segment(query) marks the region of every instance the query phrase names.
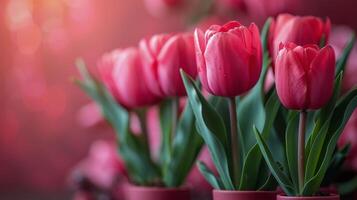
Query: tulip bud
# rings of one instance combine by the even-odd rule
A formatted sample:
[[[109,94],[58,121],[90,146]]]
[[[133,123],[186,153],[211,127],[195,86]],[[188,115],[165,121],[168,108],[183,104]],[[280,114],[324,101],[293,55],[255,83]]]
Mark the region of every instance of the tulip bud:
[[[310,109],[313,110],[321,108],[328,102],[332,95],[333,91],[335,72],[335,56],[333,48],[328,45],[321,49],[316,45],[312,45],[298,46],[293,43],[289,43],[282,47],[277,56],[275,69],[276,87],[280,100],[285,107],[289,109],[302,110],[306,110]]]
[[[148,106],[157,103],[160,99],[157,95],[153,94],[149,89],[145,81],[144,76],[143,67],[138,49],[134,48],[129,48],[122,50],[116,50],[108,54],[104,55],[98,63],[98,69],[100,73],[101,78],[104,83],[108,88],[112,94],[120,104],[129,109],[134,109],[140,107]]]
[[[196,29],[195,34],[195,41],[196,57],[198,68],[198,72],[204,89],[213,95],[231,97],[239,95],[251,89],[257,82],[261,73],[262,63],[262,47],[258,29],[256,25],[252,23],[248,28],[236,21],[232,21],[222,26],[214,25],[209,28],[205,34],[199,29]]]
[[[196,77],[197,73],[197,69],[194,51],[193,35],[189,33],[183,33],[185,34],[167,35],[169,34],[156,35],[149,39],[143,39],[140,43],[140,50],[145,68],[145,74],[148,86],[155,95],[170,97],[181,96],[187,95],[179,72],[181,68],[187,73],[193,77]]]
[[[279,51],[279,47],[280,43],[284,44],[290,42],[300,45],[314,44],[319,45],[322,40],[328,41],[330,30],[330,21],[328,18],[325,23],[321,18],[310,16],[305,16],[303,17],[299,16],[295,16],[288,14],[281,14],[272,23],[270,27],[269,39],[269,43],[270,53],[274,61]]]

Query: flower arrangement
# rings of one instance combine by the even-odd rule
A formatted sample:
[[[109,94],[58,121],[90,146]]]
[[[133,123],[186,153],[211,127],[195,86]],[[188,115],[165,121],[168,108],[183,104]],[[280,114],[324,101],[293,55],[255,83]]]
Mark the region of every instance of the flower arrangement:
[[[269,18],[260,32],[255,23],[245,26],[237,21],[231,21],[223,25],[212,25],[205,32],[197,28],[194,33],[162,34],[142,39],[137,47],[115,50],[103,56],[98,63],[99,79],[94,77],[86,68],[83,61],[78,61],[78,67],[84,80],[76,81],[85,92],[100,105],[104,116],[116,131],[119,152],[125,164],[130,182],[134,185],[149,188],[162,188],[153,196],[142,188],[130,191],[128,200],[145,199],[189,199],[188,191],[185,187],[185,180],[194,164],[203,145],[207,146],[216,170],[211,169],[203,162],[198,162],[199,169],[208,182],[215,188],[213,194],[214,200],[242,199],[288,199],[291,195],[301,199],[313,196],[327,196],[338,200],[338,195],[321,190],[322,185],[329,185],[331,178],[341,165],[348,151],[348,146],[339,149],[336,144],[348,120],[357,106],[357,89],[352,89],[344,95],[340,95],[342,81],[347,61],[355,40],[354,35],[337,61],[333,48],[329,45],[330,21],[310,16],[304,17],[282,14],[275,19]],[[156,155],[150,146],[146,115],[147,108],[157,106],[160,114],[161,136],[161,150]],[[275,83],[266,91],[266,80],[269,69],[274,75]],[[134,117],[139,119],[140,131],[134,131],[130,126]],[[186,94],[188,103],[180,110],[180,100],[185,101]],[[276,189],[278,184],[282,190],[280,194]]]
[[[184,65],[186,70],[194,77],[197,73],[193,47],[193,37],[191,33],[172,35],[160,35],[154,36],[149,40],[143,40],[140,44],[140,49],[135,47],[113,51],[103,56],[97,66],[101,76],[99,80],[92,75],[86,68],[83,61],[79,60],[77,64],[83,79],[77,82],[84,91],[100,105],[104,116],[116,131],[118,150],[125,164],[130,182],[140,186],[165,187],[181,187],[190,171],[203,144],[194,127],[195,122],[191,109],[187,106],[180,108],[179,101],[185,94],[184,87],[179,75],[179,67]],[[156,159],[155,153],[151,151],[147,127],[146,111],[149,106],[155,106],[159,108],[161,127],[161,146]],[[130,127],[134,115],[139,119],[140,127],[140,133],[135,133]]]

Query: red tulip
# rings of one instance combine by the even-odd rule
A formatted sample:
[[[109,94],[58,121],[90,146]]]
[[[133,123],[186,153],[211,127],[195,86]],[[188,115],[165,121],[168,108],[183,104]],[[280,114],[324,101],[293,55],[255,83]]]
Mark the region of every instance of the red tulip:
[[[321,49],[316,45],[312,45],[298,46],[293,43],[288,43],[280,50],[276,60],[275,73],[277,93],[283,105],[290,109],[303,110],[312,109],[310,110],[318,109],[325,105],[332,95],[333,90],[335,67],[335,56],[333,48],[329,45]]]
[[[116,50],[108,54],[104,55],[102,59],[98,63],[98,69],[101,75],[101,79],[109,89],[118,102],[127,108],[132,109],[140,107],[147,106],[157,103],[159,101],[159,97],[151,92],[148,87],[146,82],[144,80],[144,76],[143,67],[138,49],[134,48],[129,48],[122,50]]]
[[[252,88],[258,80],[261,72],[262,62],[262,47],[258,27],[253,23],[248,28],[236,21],[232,21],[222,26],[214,25],[209,28],[205,34],[199,29],[196,29],[195,34],[195,39],[196,55],[199,75],[203,86],[209,93],[219,96],[233,97],[241,94]]]
[[[178,96],[183,96],[186,94],[182,79],[179,72],[181,68],[191,76],[196,77],[197,73],[197,69],[194,51],[193,35],[189,33],[184,34],[168,35],[167,34],[157,35],[154,36],[150,39],[143,39],[140,43],[140,49],[143,62],[145,66],[145,75],[147,79],[147,83],[152,92],[158,95],[171,97]]]
[[[314,44],[319,45],[321,41],[324,37],[327,42],[329,36],[330,30],[330,22],[328,18],[325,23],[321,18],[310,16],[305,16],[303,17],[299,16],[295,16],[288,14],[280,14],[276,20],[272,22],[270,29],[269,40],[269,44],[271,56],[275,59],[278,53],[280,43],[286,44],[284,43],[292,42],[298,45]]]

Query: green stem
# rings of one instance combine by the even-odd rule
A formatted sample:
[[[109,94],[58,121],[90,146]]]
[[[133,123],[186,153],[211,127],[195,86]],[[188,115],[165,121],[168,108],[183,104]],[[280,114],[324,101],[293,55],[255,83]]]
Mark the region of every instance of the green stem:
[[[179,99],[180,98],[176,97],[173,99],[172,106],[172,121],[171,138],[171,142],[176,134],[177,129],[177,125],[179,109]]]
[[[233,169],[233,181],[235,185],[238,185],[240,167],[239,162],[239,158],[238,139],[238,134],[237,119],[236,102],[234,97],[230,97],[232,98],[229,98],[229,108],[230,116],[231,136],[231,149],[232,153]]]
[[[300,113],[299,125],[298,142],[298,168],[299,192],[301,196],[303,191],[304,186],[305,166],[305,136],[306,126],[307,112],[304,110],[303,109]]]
[[[148,132],[147,126],[146,109],[142,110],[137,111],[137,115],[139,119],[141,130],[141,132],[145,147],[148,153],[150,154],[150,146]]]

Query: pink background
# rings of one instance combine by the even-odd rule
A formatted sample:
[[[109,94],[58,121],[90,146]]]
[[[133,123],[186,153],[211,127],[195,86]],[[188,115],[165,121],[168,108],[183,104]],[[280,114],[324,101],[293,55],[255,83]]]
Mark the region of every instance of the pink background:
[[[0,183],[0,199],[10,199],[15,196],[24,197],[28,199],[47,199],[54,196],[58,199],[65,198],[68,193],[68,175],[70,170],[79,160],[85,156],[91,142],[99,138],[111,138],[112,134],[99,127],[87,129],[78,124],[78,109],[90,100],[71,81],[71,77],[76,77],[77,73],[74,64],[76,57],[83,57],[92,68],[97,58],[103,53],[118,47],[126,47],[132,45],[136,45],[140,38],[156,33],[184,30],[184,23],[180,16],[172,15],[161,18],[152,17],[146,10],[141,0],[3,0],[0,3]],[[304,0],[304,8],[298,13],[324,16],[328,15],[333,23],[350,25],[357,29],[357,0]]]

